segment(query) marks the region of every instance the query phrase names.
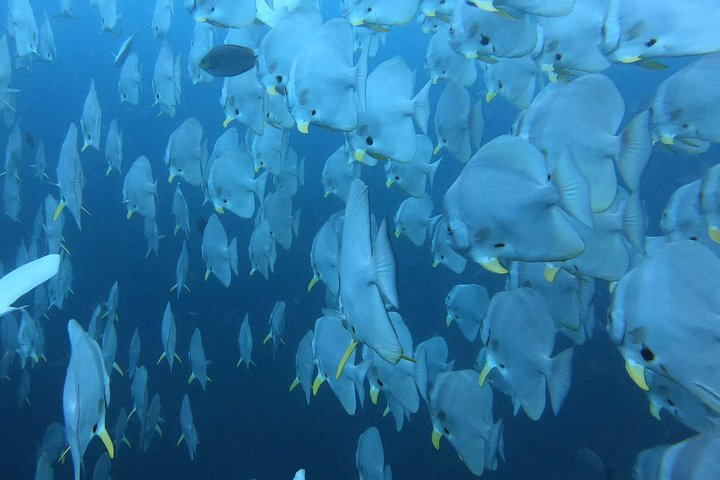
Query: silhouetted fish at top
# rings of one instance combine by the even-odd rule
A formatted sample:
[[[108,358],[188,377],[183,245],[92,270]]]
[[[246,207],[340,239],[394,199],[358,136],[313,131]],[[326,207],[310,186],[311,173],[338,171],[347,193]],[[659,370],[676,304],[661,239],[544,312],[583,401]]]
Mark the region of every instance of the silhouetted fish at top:
[[[200,68],[209,74],[216,77],[231,77],[239,75],[253,68],[256,63],[256,56],[253,50],[247,47],[236,45],[218,45],[210,50],[201,60],[199,64]]]

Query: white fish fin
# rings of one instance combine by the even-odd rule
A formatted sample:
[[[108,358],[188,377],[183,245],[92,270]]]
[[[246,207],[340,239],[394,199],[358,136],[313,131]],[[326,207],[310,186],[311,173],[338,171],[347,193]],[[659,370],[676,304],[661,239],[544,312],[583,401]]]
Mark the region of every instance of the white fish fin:
[[[490,430],[485,446],[485,465],[491,470],[495,470],[497,466],[496,456],[499,452],[501,456],[504,460],[503,424],[501,419],[499,421],[493,424]]]
[[[390,464],[389,464],[384,467],[383,472],[383,480],[393,480],[393,478],[392,469]]]
[[[623,216],[623,231],[625,237],[630,243],[634,247],[640,252],[644,254],[645,226],[645,219],[639,194],[635,191],[627,200],[624,207]]]
[[[479,149],[482,144],[482,140],[485,124],[483,112],[483,102],[480,98],[471,108],[469,114],[469,130],[471,143],[474,149]]]
[[[564,210],[582,223],[590,227],[594,225],[590,203],[590,191],[588,182],[571,157],[569,150],[565,149],[557,156],[555,168],[550,178],[560,191],[561,195],[561,205]]]
[[[265,192],[269,171],[266,170],[261,174],[256,177],[254,187],[254,191],[259,202],[261,204],[263,203],[265,196]]]
[[[385,299],[395,308],[399,308],[399,296],[397,288],[397,266],[388,231],[387,221],[384,217],[378,230],[372,257],[374,268],[374,282]]]
[[[564,400],[569,391],[571,383],[572,360],[574,348],[570,347],[552,358],[549,364],[549,371],[546,375],[548,382],[548,386],[553,412],[557,415],[560,410]]]
[[[413,118],[423,134],[427,135],[427,130],[430,113],[429,92],[432,81],[428,81],[412,100],[413,106]]]
[[[617,167],[626,185],[633,191],[637,191],[639,187],[642,174],[650,158],[652,150],[652,144],[650,130],[650,115],[648,110],[646,109],[634,117],[623,130],[620,136],[620,143],[619,154],[616,160]]]

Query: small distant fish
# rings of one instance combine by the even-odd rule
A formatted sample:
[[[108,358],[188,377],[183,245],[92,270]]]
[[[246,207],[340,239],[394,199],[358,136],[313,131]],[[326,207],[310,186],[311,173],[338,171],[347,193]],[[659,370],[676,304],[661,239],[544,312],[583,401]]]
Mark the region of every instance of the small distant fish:
[[[200,217],[196,220],[195,224],[196,230],[202,234],[204,231],[207,224],[207,220],[203,217]]]
[[[238,45],[218,45],[210,50],[200,61],[199,67],[211,75],[217,77],[230,77],[239,75],[253,68],[256,63],[256,55],[252,49]]]

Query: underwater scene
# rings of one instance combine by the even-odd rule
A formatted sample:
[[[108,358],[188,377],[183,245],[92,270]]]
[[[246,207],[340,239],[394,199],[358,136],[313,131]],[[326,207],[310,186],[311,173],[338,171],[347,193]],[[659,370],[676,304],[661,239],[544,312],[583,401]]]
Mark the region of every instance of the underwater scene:
[[[0,3],[0,143],[6,154],[0,177],[0,479],[56,479],[401,480],[405,479],[714,480],[720,478],[720,168],[720,7],[713,0],[9,0]]]

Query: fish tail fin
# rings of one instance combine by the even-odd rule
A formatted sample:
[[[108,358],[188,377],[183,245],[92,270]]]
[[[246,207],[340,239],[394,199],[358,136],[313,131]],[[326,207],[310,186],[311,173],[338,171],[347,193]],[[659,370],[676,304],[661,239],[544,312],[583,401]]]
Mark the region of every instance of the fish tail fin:
[[[469,115],[469,132],[471,144],[477,150],[482,144],[482,140],[485,124],[483,112],[483,102],[481,98],[472,106]]]
[[[413,378],[417,389],[424,401],[428,402],[428,379],[429,375],[427,365],[427,350],[422,350],[416,355],[415,362],[413,365]]]
[[[413,113],[413,117],[418,127],[419,127],[423,134],[427,134],[427,130],[430,113],[429,92],[432,81],[428,81],[412,100],[414,106]]]
[[[592,227],[594,224],[590,202],[590,191],[588,182],[573,160],[569,151],[565,148],[558,156],[556,160],[556,165],[551,175],[552,181],[560,191],[560,203],[563,209],[577,220],[586,225]]]
[[[233,272],[237,277],[238,273],[238,264],[237,241],[237,237],[234,237],[231,241],[229,245],[229,256],[230,264]]]
[[[644,253],[645,223],[645,219],[640,198],[639,193],[635,192],[630,195],[625,204],[623,211],[623,230],[625,238],[629,241],[632,246],[642,253]]]
[[[646,109],[634,117],[621,132],[620,139],[620,147],[618,156],[616,160],[616,164],[625,183],[632,191],[637,191],[639,187],[641,176],[650,158],[652,149],[652,143],[650,129],[650,115],[648,110]]]
[[[571,346],[551,359],[549,367],[549,372],[547,373],[548,385],[553,412],[557,415],[561,407],[563,402],[569,391],[571,383],[573,349]]]

